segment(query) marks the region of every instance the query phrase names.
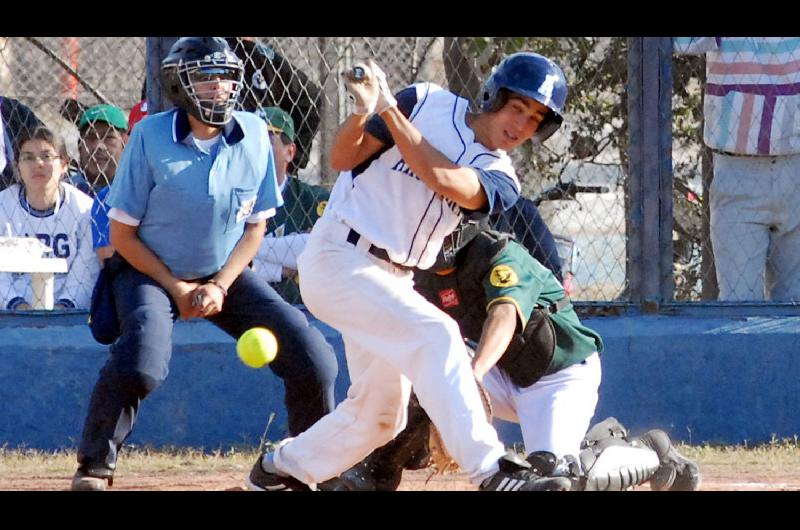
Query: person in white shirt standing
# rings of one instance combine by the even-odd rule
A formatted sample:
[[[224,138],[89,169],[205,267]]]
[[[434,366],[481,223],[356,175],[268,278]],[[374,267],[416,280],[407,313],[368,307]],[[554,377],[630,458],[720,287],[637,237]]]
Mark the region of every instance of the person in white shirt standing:
[[[372,61],[357,65],[344,79],[354,101],[354,113],[339,127],[333,144],[330,163],[341,172],[324,214],[316,224],[298,264],[302,297],[311,313],[342,333],[351,383],[347,399],[300,436],[282,441],[274,451],[259,457],[247,480],[248,488],[259,490],[308,489],[339,474],[391,439],[405,427],[412,383],[421,404],[439,430],[449,453],[481,490],[569,489],[569,483],[561,477],[539,477],[524,460],[507,454],[485,413],[458,324],[413,289],[412,267],[427,269],[434,263],[445,238],[456,228],[463,217],[478,218],[511,207],[520,195],[520,186],[507,152],[532,138],[542,142],[560,127],[567,86],[562,70],[547,58],[523,51],[506,57],[484,84],[480,112],[471,114],[468,101],[431,83],[416,84],[392,96],[382,70]]]

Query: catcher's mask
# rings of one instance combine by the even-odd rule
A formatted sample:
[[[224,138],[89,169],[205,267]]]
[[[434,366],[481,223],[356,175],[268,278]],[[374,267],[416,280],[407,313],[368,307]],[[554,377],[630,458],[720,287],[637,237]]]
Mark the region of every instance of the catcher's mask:
[[[532,99],[547,107],[549,111],[531,139],[538,143],[543,142],[558,130],[563,122],[563,110],[568,90],[566,79],[561,68],[548,58],[532,52],[519,52],[508,56],[497,66],[482,87],[480,103],[481,110],[485,112],[494,112],[503,107],[508,97],[509,91]]]
[[[225,40],[219,37],[181,37],[171,48],[169,53],[161,63],[161,79],[167,95],[174,104],[207,125],[218,126],[225,125],[231,118],[239,97],[243,84],[243,64],[230,48]],[[198,91],[198,85],[214,81],[229,85],[228,93],[223,97],[213,91],[204,94]]]
[[[488,217],[484,217],[479,220],[462,220],[458,227],[450,234],[444,238],[444,242],[435,262],[431,268],[434,272],[454,267],[457,254],[463,249],[476,237],[484,230],[489,227]]]

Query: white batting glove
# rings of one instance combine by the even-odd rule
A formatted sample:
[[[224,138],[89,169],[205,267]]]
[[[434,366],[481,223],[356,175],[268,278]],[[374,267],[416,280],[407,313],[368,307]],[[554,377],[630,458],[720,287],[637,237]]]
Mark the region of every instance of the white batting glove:
[[[366,63],[357,63],[352,70],[344,74],[346,88],[349,96],[354,105],[353,114],[364,115],[376,112],[380,113],[391,107],[396,105],[396,101],[388,87],[385,74],[374,61],[370,60]]]
[[[392,107],[397,107],[397,102],[390,89],[389,88],[385,73],[382,70],[371,58],[368,62],[374,76],[377,81],[379,92],[376,105],[375,112],[379,114]]]

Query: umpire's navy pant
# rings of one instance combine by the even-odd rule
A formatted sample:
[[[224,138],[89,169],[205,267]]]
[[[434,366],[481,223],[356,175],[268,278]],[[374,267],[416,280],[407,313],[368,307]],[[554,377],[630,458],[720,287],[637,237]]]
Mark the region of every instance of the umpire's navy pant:
[[[174,322],[179,315],[177,307],[165,290],[154,280],[126,264],[113,279],[113,288],[122,336],[110,347],[111,357],[100,371],[100,375],[93,391],[78,453],[80,468],[105,467],[115,469],[118,450],[132,431],[141,401],[166,379],[172,350],[171,336]],[[293,436],[303,431],[334,408],[334,384],[337,373],[337,362],[334,352],[319,330],[311,326],[302,312],[282,299],[272,288],[249,269],[245,269],[230,287],[221,312],[207,319],[234,338],[257,325],[275,331],[280,353],[269,366],[284,381],[289,433]]]

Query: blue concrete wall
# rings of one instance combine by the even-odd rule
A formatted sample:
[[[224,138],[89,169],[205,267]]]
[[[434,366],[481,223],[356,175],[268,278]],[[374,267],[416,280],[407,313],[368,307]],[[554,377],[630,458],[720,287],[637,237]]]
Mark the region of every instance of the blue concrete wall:
[[[800,395],[797,391],[800,378],[800,317],[711,318],[662,316],[592,317],[583,320],[602,334],[607,346],[603,359],[603,380],[596,420],[613,414],[635,433],[653,427],[665,428],[674,438],[694,442],[753,443],[800,433]],[[129,442],[137,445],[205,447],[209,449],[258,444],[271,412],[277,414],[266,437],[275,441],[287,432],[281,381],[267,369],[252,370],[237,361],[234,341],[212,325],[200,321],[176,325],[170,374],[164,385],[142,404],[140,420]],[[96,375],[107,357],[106,348],[94,343],[85,324],[85,314],[34,316],[5,315],[0,318],[0,445],[49,449],[75,447]],[[337,400],[342,400],[348,387],[341,340],[331,328],[314,321],[336,348],[341,367],[336,389]],[[508,443],[521,441],[517,426],[499,422],[501,437]]]
[[[634,430],[661,426],[676,438],[694,443],[709,442],[744,443],[769,441],[772,436],[791,437],[800,431],[800,317],[751,317],[717,318],[656,316],[585,319],[588,324],[601,333],[607,345],[607,353],[603,359],[603,380],[596,419],[614,415]]]

